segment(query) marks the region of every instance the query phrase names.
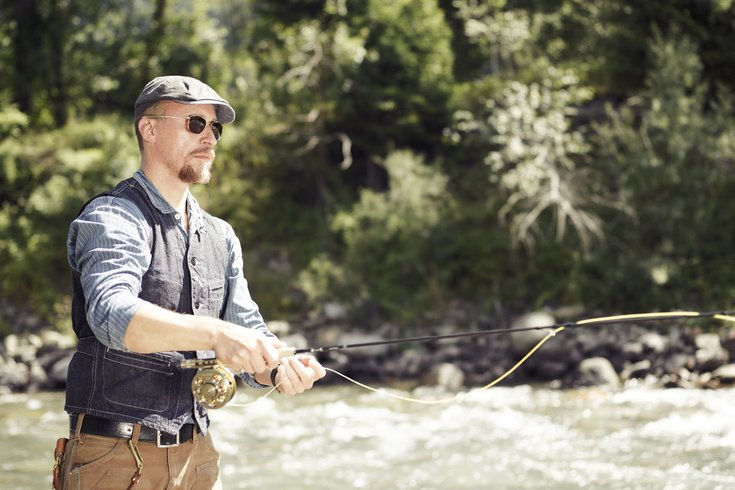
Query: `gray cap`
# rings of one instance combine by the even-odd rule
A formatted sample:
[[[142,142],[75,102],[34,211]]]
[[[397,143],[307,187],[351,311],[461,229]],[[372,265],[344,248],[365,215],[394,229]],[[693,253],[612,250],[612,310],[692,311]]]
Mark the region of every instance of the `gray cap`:
[[[216,91],[206,84],[192,77],[180,76],[162,76],[152,80],[145,86],[135,102],[134,110],[136,122],[145,114],[145,110],[157,102],[164,100],[169,100],[184,104],[191,104],[196,105],[211,104],[215,105],[216,116],[219,122],[226,124],[233,122],[235,118],[235,111],[226,100],[219,96]]]

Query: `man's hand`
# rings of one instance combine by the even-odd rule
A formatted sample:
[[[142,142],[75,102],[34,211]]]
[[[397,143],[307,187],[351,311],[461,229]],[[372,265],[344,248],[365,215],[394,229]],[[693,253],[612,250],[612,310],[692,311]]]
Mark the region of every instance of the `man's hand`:
[[[284,343],[274,337],[269,337],[255,330],[233,326],[219,331],[213,349],[218,360],[236,372],[243,372],[252,374],[276,368],[279,362],[278,348],[285,347]]]
[[[286,345],[276,338],[267,336],[259,330],[247,328],[215,318],[176,313],[152,304],[148,302],[136,312],[128,326],[125,337],[125,347],[133,352],[146,353],[169,351],[212,350],[220,361],[236,372],[257,373],[277,367],[279,358],[278,349]]]
[[[322,378],[327,374],[323,366],[312,356],[300,355],[281,358],[275,378],[276,384],[280,392],[288,395],[293,395],[301,393],[313,387],[315,381]]]

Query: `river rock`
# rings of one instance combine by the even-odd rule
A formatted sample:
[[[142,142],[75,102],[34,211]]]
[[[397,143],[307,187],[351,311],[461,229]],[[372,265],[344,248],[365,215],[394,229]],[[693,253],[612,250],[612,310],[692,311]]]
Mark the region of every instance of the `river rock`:
[[[336,325],[328,325],[322,326],[313,332],[312,331],[311,340],[315,346],[328,346],[337,344],[342,334],[346,327],[340,324]]]
[[[526,331],[510,332],[511,345],[514,352],[519,355],[524,355],[530,350],[549,333],[545,330],[524,330]],[[555,324],[554,318],[549,313],[543,312],[533,312],[522,316],[513,321],[511,325],[511,329],[519,329],[548,326]]]
[[[582,327],[575,330],[577,341],[580,351],[586,354],[597,352],[604,346],[610,344],[615,344],[615,340],[610,338],[610,333],[606,331],[604,327]]]
[[[48,370],[49,383],[53,384],[59,387],[63,387],[66,384],[68,368],[74,354],[73,350],[72,352],[67,352],[65,356],[59,359],[52,364]]]
[[[629,341],[623,343],[621,349],[622,354],[624,359],[630,361],[641,359],[643,352],[643,346],[641,342],[637,341]]]
[[[425,375],[421,377],[421,383],[425,385],[438,386],[445,388],[445,389],[455,391],[463,387],[465,376],[461,369],[452,363],[441,363],[431,367]]]
[[[683,353],[674,353],[665,357],[663,364],[663,371],[667,373],[678,373],[682,368],[691,368],[690,356]]]
[[[48,382],[52,387],[61,388],[66,385],[66,380],[67,372],[69,369],[69,364],[74,356],[74,351],[66,351],[63,356],[50,363],[46,370],[48,374]]]
[[[735,359],[735,329],[729,329],[724,335],[722,341],[722,345],[728,352],[731,359]]]
[[[642,335],[639,341],[643,347],[644,351],[649,353],[660,354],[666,350],[667,346],[667,342],[666,338],[659,334],[654,332],[649,332]]]
[[[338,320],[346,320],[348,312],[347,308],[343,305],[338,303],[330,302],[323,305],[323,312],[326,319],[331,321]]]
[[[39,357],[49,353],[63,351],[74,348],[77,343],[76,337],[71,335],[66,335],[60,332],[49,329],[45,329],[39,336],[42,344],[39,348],[37,354]]]
[[[18,363],[12,359],[10,359],[5,362],[0,364],[0,386],[4,386],[16,391],[23,391],[27,388],[30,378],[30,370],[28,366],[22,363]]]
[[[720,384],[729,384],[727,385],[735,384],[735,364],[728,364],[719,367],[711,373],[713,379],[718,379]]]
[[[57,350],[50,351],[38,357],[38,362],[46,371],[50,371],[53,364],[65,357],[73,355],[76,349],[72,347],[71,349]]]
[[[727,363],[729,356],[727,351],[722,347],[719,335],[712,333],[705,333],[697,336],[695,342],[697,349],[695,356],[697,367],[700,371],[711,371]]]
[[[426,354],[424,350],[420,349],[409,349],[402,353],[395,363],[394,371],[394,375],[401,378],[409,377],[410,378],[416,377],[424,371],[424,367],[430,364],[432,360],[430,356]]]
[[[7,358],[13,358],[17,357],[19,351],[20,341],[19,336],[15,334],[8,334],[3,341],[3,351]]]
[[[600,357],[596,357],[583,360],[577,367],[572,376],[572,384],[577,387],[596,386],[603,386],[611,388],[619,388],[621,383],[618,375],[612,365],[607,359]]]
[[[20,336],[21,335],[10,334],[4,339],[5,354],[7,357],[23,363],[29,363],[34,360],[39,349],[42,345],[42,340],[37,334],[27,334]]]
[[[40,362],[34,360],[30,365],[29,370],[29,380],[28,382],[27,391],[31,392],[35,392],[47,387],[48,385],[48,374],[39,363]]]
[[[625,381],[635,378],[643,379],[649,374],[652,366],[651,361],[647,359],[643,359],[643,360],[627,365],[623,368],[620,374],[620,378]]]

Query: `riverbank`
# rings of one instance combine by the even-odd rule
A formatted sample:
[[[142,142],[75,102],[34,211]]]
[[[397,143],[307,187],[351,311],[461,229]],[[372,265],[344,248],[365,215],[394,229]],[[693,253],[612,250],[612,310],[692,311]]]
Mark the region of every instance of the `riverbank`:
[[[730,323],[696,320],[671,319],[652,323],[632,323],[569,328],[551,338],[532,356],[502,382],[508,386],[529,383],[546,383],[555,388],[598,386],[618,388],[632,381],[639,381],[654,386],[711,389],[735,384],[735,327]],[[437,386],[453,390],[484,385],[506,373],[550,332],[544,329],[421,343],[384,345],[327,352],[318,355],[324,365],[363,382],[386,384],[398,383]],[[0,346],[0,393],[62,390],[66,382],[66,371],[76,344],[75,338],[50,330],[45,330],[38,334],[8,335]],[[296,348],[373,342],[406,336],[407,332],[388,322],[370,332],[350,324],[338,310],[298,325],[275,320],[268,326],[290,345]],[[461,315],[455,315],[412,335],[439,335],[462,331],[487,330],[499,326],[478,322],[473,324]],[[572,320],[547,312],[536,312],[517,317],[509,325],[515,329],[546,326]],[[340,383],[345,380],[337,376],[327,376],[322,383]]]

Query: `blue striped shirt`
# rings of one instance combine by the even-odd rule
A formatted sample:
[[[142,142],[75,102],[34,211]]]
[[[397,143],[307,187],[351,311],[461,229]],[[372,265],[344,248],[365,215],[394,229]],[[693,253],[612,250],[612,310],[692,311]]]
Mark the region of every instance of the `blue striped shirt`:
[[[96,337],[104,344],[115,349],[127,351],[124,345],[124,338],[131,319],[146,302],[138,297],[141,290],[142,278],[151,263],[151,252],[149,242],[151,232],[143,215],[136,205],[129,200],[119,197],[103,196],[93,200],[71,224],[67,241],[67,249],[69,264],[74,271],[79,272],[87,307],[87,320]],[[231,226],[221,219],[216,219],[226,239],[228,254],[227,279],[229,291],[222,319],[241,326],[262,331],[265,335],[271,335],[266,326],[257,305],[251,297],[243,271],[243,261],[241,245]],[[150,180],[139,169],[133,177],[142,184],[155,207],[162,213],[173,214],[178,213],[161,195]],[[202,211],[196,199],[187,191],[186,199],[189,216],[190,229],[195,230],[202,219]],[[184,227],[180,225],[181,232],[188,241],[188,235]],[[180,215],[175,217],[181,223]]]

